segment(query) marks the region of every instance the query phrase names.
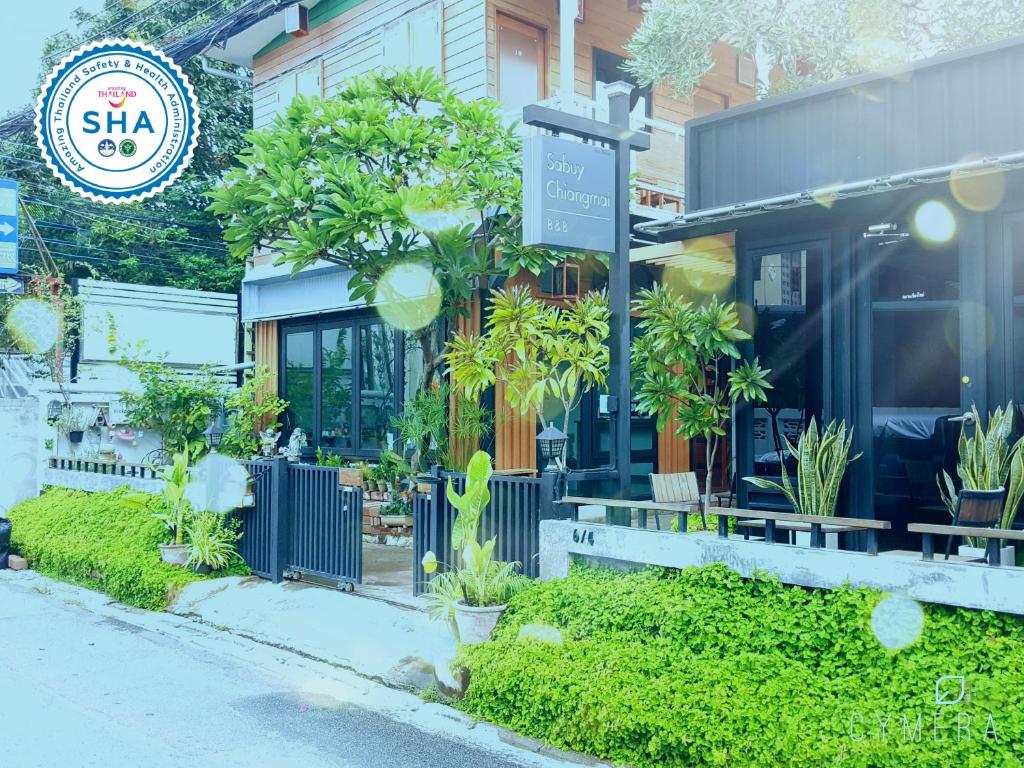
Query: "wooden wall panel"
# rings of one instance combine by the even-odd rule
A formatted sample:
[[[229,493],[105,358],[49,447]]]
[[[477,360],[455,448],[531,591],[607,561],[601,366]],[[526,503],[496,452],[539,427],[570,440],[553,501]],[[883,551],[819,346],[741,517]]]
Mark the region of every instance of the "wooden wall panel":
[[[258,371],[265,371],[269,373],[270,377],[264,391],[256,396],[261,397],[265,395],[277,395],[279,387],[279,327],[277,321],[259,321],[254,324],[254,360]]]
[[[666,424],[664,429],[658,435],[657,454],[657,469],[659,473],[687,472],[691,470],[690,449],[690,441],[674,433],[680,423],[675,418],[671,418]]]
[[[463,398],[453,385],[450,396],[449,405],[449,450],[456,468],[462,469],[474,452],[480,447],[476,444],[472,444],[467,440],[457,440],[452,434],[458,417],[459,405]],[[458,333],[466,335],[479,335],[481,327],[481,303],[479,295],[475,295],[470,303],[469,307],[470,317],[458,317],[455,322],[455,329]]]
[[[498,382],[495,389],[495,469],[501,470],[520,469],[534,469],[537,465],[537,455],[536,436],[539,431],[536,413],[532,410],[524,415],[509,406],[506,400],[504,383]]]

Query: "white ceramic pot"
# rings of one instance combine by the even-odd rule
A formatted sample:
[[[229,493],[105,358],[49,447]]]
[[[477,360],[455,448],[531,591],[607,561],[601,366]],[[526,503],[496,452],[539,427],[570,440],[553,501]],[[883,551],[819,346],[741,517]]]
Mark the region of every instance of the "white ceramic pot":
[[[455,606],[455,616],[461,643],[465,645],[472,645],[481,643],[487,640],[507,607],[507,605],[476,607],[459,602]]]
[[[188,544],[179,545],[173,544],[162,544],[158,546],[160,550],[162,560],[166,563],[180,567],[184,567],[188,559],[191,548]]]
[[[957,550],[957,554],[965,558],[982,560],[986,559],[986,549],[983,547],[975,547],[967,545],[960,545]],[[1015,548],[1012,546],[1005,546],[1000,549],[1000,565],[1006,567],[1015,565]]]

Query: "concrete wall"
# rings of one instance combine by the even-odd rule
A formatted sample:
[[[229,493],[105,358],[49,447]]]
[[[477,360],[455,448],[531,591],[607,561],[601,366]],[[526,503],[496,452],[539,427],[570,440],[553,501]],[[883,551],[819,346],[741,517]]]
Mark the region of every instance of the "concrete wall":
[[[927,562],[913,556],[884,554],[872,556],[857,552],[815,549],[730,538],[725,540],[712,533],[683,534],[567,521],[542,521],[540,525],[540,573],[543,580],[567,576],[571,560],[580,560],[626,567],[646,564],[680,568],[722,563],[747,578],[764,571],[777,576],[784,583],[817,588],[835,588],[847,583],[905,595],[924,602],[1024,615],[1024,568],[997,568],[984,564],[938,561]]]
[[[38,405],[34,397],[0,399],[0,444],[3,448],[3,480],[0,484],[0,517],[18,501],[36,496],[39,462],[39,436]]]
[[[163,492],[164,484],[163,480],[124,477],[85,472],[47,468],[41,472],[40,486],[56,486],[81,490],[91,492],[109,491],[122,486],[128,486],[136,490],[158,495]]]

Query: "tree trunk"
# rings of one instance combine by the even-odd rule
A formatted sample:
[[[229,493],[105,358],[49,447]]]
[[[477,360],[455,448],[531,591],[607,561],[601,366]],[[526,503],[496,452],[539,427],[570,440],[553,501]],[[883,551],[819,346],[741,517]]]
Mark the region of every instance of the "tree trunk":
[[[704,485],[704,491],[703,500],[699,500],[699,506],[702,522],[703,530],[707,530],[707,510],[709,506],[712,485],[714,456],[717,448],[717,438],[712,439],[711,434],[706,434],[705,439],[706,473]]]

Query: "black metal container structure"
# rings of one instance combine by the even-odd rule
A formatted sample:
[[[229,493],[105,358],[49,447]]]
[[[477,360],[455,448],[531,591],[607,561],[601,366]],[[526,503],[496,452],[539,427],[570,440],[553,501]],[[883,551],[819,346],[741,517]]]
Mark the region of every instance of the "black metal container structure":
[[[905,529],[908,522],[950,522],[937,494],[936,476],[944,469],[955,475],[958,416],[976,405],[982,414],[998,405],[1024,403],[1024,37],[924,61],[895,72],[864,75],[692,120],[686,125],[687,212],[675,219],[642,228],[663,242],[734,236],[735,295],[755,336],[741,351],[772,369],[773,390],[767,407],[738,407],[735,423],[736,476],[779,475],[781,437],[795,438],[813,415],[819,423],[841,418],[856,429],[854,450],[864,455],[849,469],[840,514],[891,520],[894,528],[882,548],[920,545]],[[784,508],[783,499],[738,482],[739,505],[765,509]]]

